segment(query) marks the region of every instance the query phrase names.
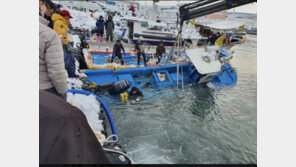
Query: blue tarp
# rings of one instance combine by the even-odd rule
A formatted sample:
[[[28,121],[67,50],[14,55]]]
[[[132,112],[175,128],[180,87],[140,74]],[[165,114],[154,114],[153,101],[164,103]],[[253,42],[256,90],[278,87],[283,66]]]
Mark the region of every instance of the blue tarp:
[[[106,3],[107,5],[111,5],[115,6],[116,4],[116,3],[111,1],[107,1]]]

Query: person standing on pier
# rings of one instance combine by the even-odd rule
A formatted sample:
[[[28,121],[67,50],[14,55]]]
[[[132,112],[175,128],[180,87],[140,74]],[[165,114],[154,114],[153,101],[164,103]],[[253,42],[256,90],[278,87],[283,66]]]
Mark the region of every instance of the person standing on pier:
[[[140,59],[142,55],[145,67],[147,66],[146,63],[145,48],[144,42],[144,38],[141,36],[140,38],[139,36],[138,42],[137,42],[135,47],[137,51],[137,64],[139,67],[140,63]]]
[[[103,16],[100,16],[96,23],[97,31],[98,29],[97,41],[103,42],[104,28],[105,23],[104,20]]]
[[[155,63],[158,64],[159,64],[163,54],[165,54],[166,50],[163,44],[163,40],[162,42],[161,40],[156,49],[156,55],[158,59],[159,60]]]
[[[113,19],[111,15],[110,16],[109,14],[108,19],[105,23],[106,34],[107,36],[107,40],[108,42],[110,38],[111,42],[113,42],[113,35],[114,27],[114,23],[112,19]]]
[[[113,52],[112,56],[111,63],[113,63],[115,57],[118,57],[120,59],[121,63],[121,65],[124,65],[124,63],[121,53],[121,49],[123,52],[125,56],[125,50],[123,46],[124,45],[122,45],[120,40],[117,40],[115,46],[114,44]]]

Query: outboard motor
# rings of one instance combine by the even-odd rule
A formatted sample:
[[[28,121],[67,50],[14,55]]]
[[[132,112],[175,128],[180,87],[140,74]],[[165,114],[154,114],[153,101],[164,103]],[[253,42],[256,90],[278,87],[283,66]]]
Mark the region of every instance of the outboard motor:
[[[129,81],[125,79],[126,80],[121,80],[117,82],[114,83],[112,87],[109,91],[110,94],[112,95],[122,93],[126,91],[130,86],[130,82]]]

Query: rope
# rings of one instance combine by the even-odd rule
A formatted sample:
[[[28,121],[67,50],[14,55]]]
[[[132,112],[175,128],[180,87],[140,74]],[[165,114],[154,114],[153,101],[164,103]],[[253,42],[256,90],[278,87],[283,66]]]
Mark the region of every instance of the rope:
[[[103,147],[104,152],[105,151],[112,152],[120,154],[124,156],[128,159],[130,160],[131,164],[134,164],[134,162],[130,156],[123,152],[118,150],[106,148]],[[105,145],[107,143],[116,143],[118,140],[118,136],[115,134],[110,135],[109,137],[102,141],[103,145]],[[116,140],[113,140],[110,138],[114,137],[112,138],[114,138],[115,136]]]
[[[184,87],[183,74],[183,66],[181,67],[182,77],[182,91]]]
[[[153,69],[152,74],[151,72],[151,76],[150,76],[148,81],[140,85],[140,87],[144,86],[145,85],[149,82],[150,82],[151,78],[152,80],[153,74],[154,73],[157,66],[156,65]]]
[[[111,135],[107,138],[102,141],[103,145],[105,145],[105,143],[114,143],[118,142],[118,136],[115,134],[113,134]],[[112,138],[113,136],[113,140],[109,140]],[[115,141],[114,139],[115,136]]]
[[[190,76],[196,69],[195,67],[190,74],[187,76]]]

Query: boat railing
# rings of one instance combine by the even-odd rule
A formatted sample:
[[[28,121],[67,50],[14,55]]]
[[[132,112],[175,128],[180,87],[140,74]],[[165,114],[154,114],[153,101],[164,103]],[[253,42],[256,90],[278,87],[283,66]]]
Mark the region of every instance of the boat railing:
[[[107,63],[111,63],[112,57],[114,55],[110,54],[106,54],[106,56],[102,57],[100,57],[92,56],[93,64],[102,65]],[[123,61],[128,65],[136,65],[138,60],[136,53],[135,55],[128,54],[130,55],[122,56]],[[146,59],[148,59],[147,63],[149,64],[149,59],[155,59],[158,57],[154,54],[148,54],[150,55],[146,55]],[[168,58],[168,54],[164,54],[161,59],[161,62],[166,62],[167,58]],[[118,57],[114,57],[114,62],[119,63],[120,63],[121,58],[120,60]],[[172,64],[176,64],[176,60],[170,60],[169,62],[168,60],[168,65]],[[185,57],[188,59],[181,61],[180,59],[179,63],[186,62],[189,60],[187,56]],[[143,57],[141,56],[140,60],[143,61]],[[101,63],[98,63],[99,62]]]
[[[113,51],[113,47],[115,43],[116,42],[104,42],[88,41],[88,50],[99,51],[104,51],[108,52],[109,51]],[[135,44],[130,43],[126,43],[122,42],[123,47],[124,47],[126,52],[135,52]],[[146,53],[151,52],[156,52],[156,47],[158,46],[148,45],[149,44],[145,45],[145,51]],[[166,46],[166,48],[172,48],[167,46]]]

